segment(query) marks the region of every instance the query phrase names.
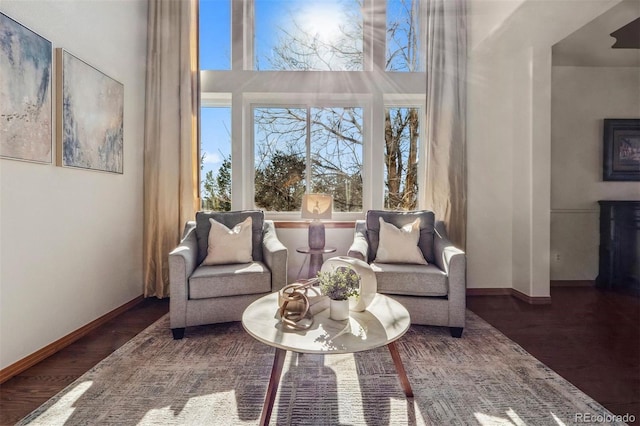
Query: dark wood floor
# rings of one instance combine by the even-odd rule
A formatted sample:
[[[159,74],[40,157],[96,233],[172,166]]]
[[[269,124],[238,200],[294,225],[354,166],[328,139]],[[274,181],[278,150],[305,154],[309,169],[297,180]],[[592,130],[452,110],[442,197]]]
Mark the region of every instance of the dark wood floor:
[[[484,296],[468,297],[468,307],[522,346],[530,353],[616,414],[632,413],[639,425],[640,411],[640,298],[589,288],[563,288],[553,287],[551,291],[552,305],[531,305],[509,296]],[[11,425],[44,402],[168,311],[168,300],[147,299],[129,311],[119,316],[63,350],[6,382],[0,386],[0,425]]]
[[[560,375],[615,414],[633,414],[636,420],[633,424],[640,424],[640,297],[602,290],[591,287],[551,287],[551,305],[531,305],[510,296],[467,297],[468,308],[480,316]]]
[[[103,325],[64,349],[0,385],[0,425],[12,425],[46,401],[147,327],[168,312],[169,304],[167,299],[162,300],[151,298],[145,300],[133,308]]]

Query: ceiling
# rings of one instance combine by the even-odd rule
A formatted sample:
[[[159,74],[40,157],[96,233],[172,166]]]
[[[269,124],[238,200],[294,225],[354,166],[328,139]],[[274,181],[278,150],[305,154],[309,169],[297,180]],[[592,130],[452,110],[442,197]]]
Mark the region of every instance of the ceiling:
[[[624,0],[553,46],[553,65],[570,66],[631,67],[640,67],[640,48],[612,48],[613,44],[629,46],[640,39],[640,26],[633,24],[640,16],[640,0]],[[618,38],[611,36],[613,32]]]

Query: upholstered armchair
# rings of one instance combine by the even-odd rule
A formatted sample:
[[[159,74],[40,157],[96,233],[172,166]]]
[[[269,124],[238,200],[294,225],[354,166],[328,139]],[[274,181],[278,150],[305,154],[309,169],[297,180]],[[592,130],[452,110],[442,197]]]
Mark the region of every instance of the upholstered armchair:
[[[183,238],[179,244],[169,255],[170,293],[170,326],[175,340],[183,338],[186,327],[200,325],[241,320],[242,313],[249,304],[264,295],[281,289],[287,283],[287,249],[278,239],[273,221],[264,220],[263,211],[238,211],[234,212],[197,212],[195,221],[190,221],[186,224]]]
[[[354,241],[349,250],[348,255],[368,262],[376,275],[378,292],[390,296],[404,305],[410,313],[412,323],[425,325],[448,326],[453,337],[461,337],[465,323],[466,298],[466,255],[448,240],[443,222],[435,222],[434,212],[428,211],[402,212],[369,210],[365,220],[356,221]],[[415,243],[408,243],[402,238],[414,238]]]

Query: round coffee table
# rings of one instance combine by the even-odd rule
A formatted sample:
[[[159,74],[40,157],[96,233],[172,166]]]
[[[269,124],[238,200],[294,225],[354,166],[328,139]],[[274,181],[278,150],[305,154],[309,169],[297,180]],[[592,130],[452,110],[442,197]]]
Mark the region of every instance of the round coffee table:
[[[413,393],[395,343],[410,327],[410,317],[408,311],[399,302],[378,293],[366,311],[360,312],[350,312],[350,319],[342,321],[334,321],[329,318],[329,308],[314,315],[312,326],[305,330],[292,330],[281,324],[277,303],[278,293],[273,293],[257,300],[247,307],[242,316],[242,325],[249,334],[259,341],[275,348],[275,355],[260,422],[261,425],[268,425],[273,407],[287,351],[317,354],[338,354],[351,353],[369,350],[386,345],[389,349],[404,392],[407,397],[413,397]]]

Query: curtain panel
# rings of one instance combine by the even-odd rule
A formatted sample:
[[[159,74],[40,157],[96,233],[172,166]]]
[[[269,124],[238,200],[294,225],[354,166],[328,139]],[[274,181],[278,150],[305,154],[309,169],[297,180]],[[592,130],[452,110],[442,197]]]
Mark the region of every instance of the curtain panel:
[[[434,211],[438,220],[444,220],[450,238],[455,245],[463,249],[466,245],[467,172],[466,153],[466,85],[467,53],[466,0],[426,0],[427,59],[426,64],[427,83],[426,116],[425,134],[429,149],[426,185],[426,207]]]
[[[178,244],[185,221],[194,219],[198,204],[198,115],[199,101],[198,91],[197,0],[176,1],[172,0],[150,0],[148,4],[148,19],[145,129],[144,154],[144,296],[163,298],[169,295],[168,253]]]

